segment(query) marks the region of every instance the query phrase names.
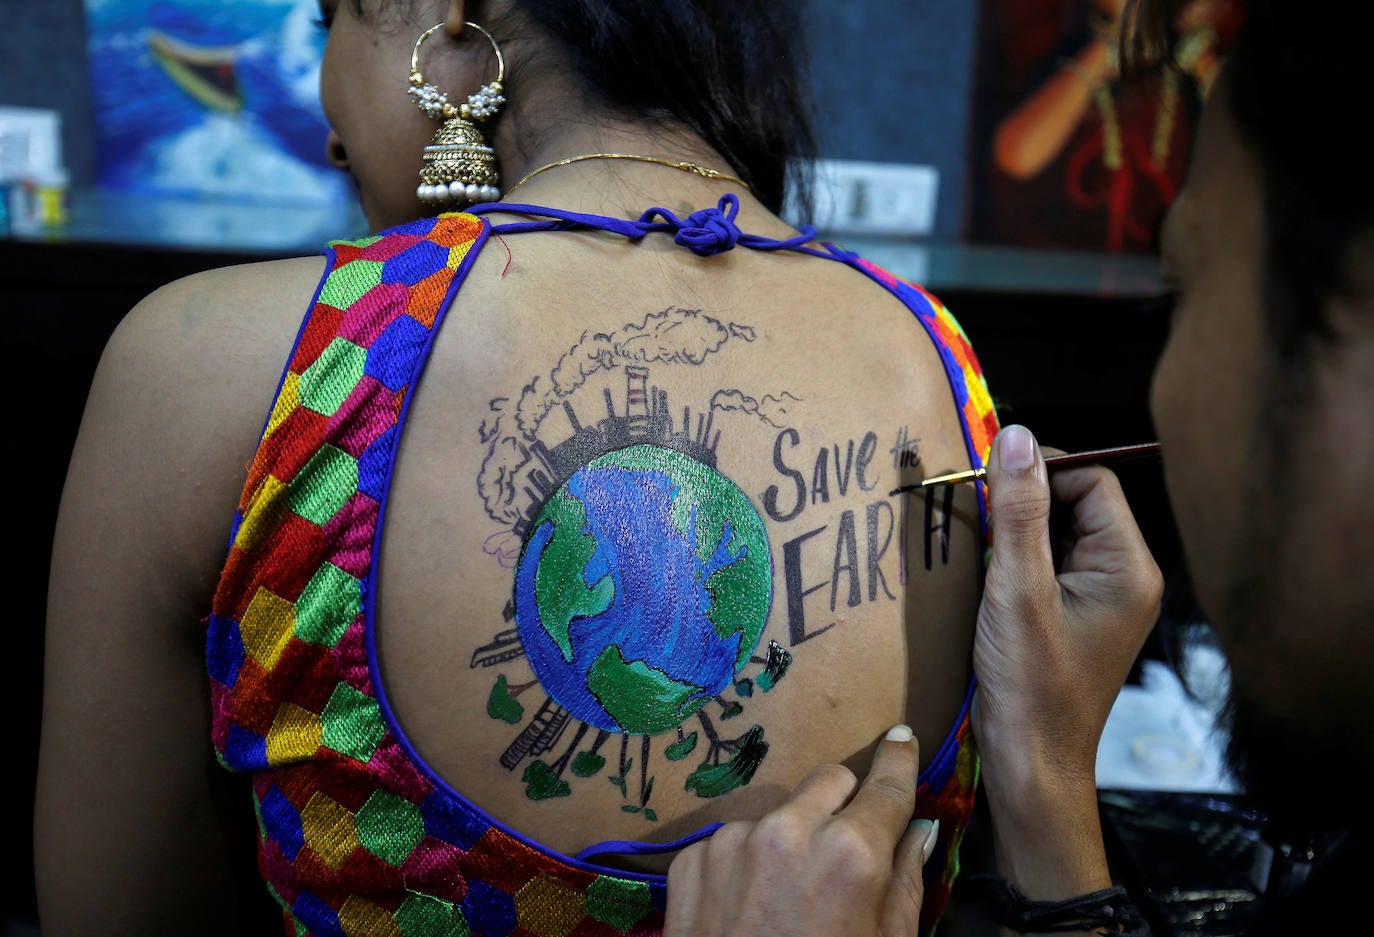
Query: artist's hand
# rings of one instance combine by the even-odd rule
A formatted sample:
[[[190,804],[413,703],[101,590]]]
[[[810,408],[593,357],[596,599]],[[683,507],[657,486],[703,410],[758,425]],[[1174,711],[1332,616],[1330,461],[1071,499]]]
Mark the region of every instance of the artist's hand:
[[[911,822],[918,776],[918,746],[909,729],[897,727],[879,745],[869,774],[861,784],[846,767],[826,764],[810,772],[785,803],[756,822],[732,822],[682,852],[670,866],[664,937],[709,937],[775,935],[829,937],[840,934],[862,937],[915,937],[923,898],[922,867],[933,849],[938,831],[927,821]]]
[[[992,552],[975,640],[974,665],[978,680],[975,728],[989,781],[1000,783],[993,773],[1046,771],[1090,786],[1094,780],[1097,745],[1113,703],[1159,612],[1163,580],[1131,513],[1116,476],[1101,466],[1057,470],[1050,478],[1035,439],[1023,426],[1008,426],[996,438],[987,476],[991,506]],[[1072,517],[1072,538],[1058,571],[1054,568],[1049,529],[1051,490]]]
[[[1158,615],[1163,582],[1113,473],[1100,466],[1057,470],[1051,480],[1036,442],[1024,427],[1009,426],[995,440],[988,473],[992,550],[974,644],[974,667],[978,680],[973,726],[982,758],[984,791],[991,818],[998,871],[1034,900],[1059,900],[1111,886],[1100,825],[1095,778],[1096,750],[1106,720],[1128,673]],[[1072,519],[1072,537],[1057,572],[1050,537],[1051,490]]]

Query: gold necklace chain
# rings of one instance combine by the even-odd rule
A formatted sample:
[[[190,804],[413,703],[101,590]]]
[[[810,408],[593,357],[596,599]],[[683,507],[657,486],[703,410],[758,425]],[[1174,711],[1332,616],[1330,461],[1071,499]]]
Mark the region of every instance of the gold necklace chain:
[[[705,179],[730,181],[743,186],[747,191],[750,187],[745,181],[735,176],[696,163],[685,161],[676,161],[641,155],[621,153],[591,153],[561,159],[539,167],[529,172],[505,193],[506,197],[537,175],[545,171],[592,159],[613,159],[630,160],[660,165],[694,174]]]

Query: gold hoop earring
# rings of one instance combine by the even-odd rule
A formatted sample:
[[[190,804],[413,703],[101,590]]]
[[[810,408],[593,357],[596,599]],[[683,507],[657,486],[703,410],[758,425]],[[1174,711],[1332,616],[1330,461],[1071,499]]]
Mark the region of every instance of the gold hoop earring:
[[[493,149],[479,127],[495,117],[506,100],[502,95],[505,67],[501,48],[487,31],[475,23],[466,22],[465,26],[477,30],[490,42],[497,59],[499,76],[456,107],[446,94],[423,77],[418,64],[421,44],[445,25],[441,23],[426,30],[416,42],[412,53],[408,93],[425,116],[444,121],[424,151],[416,194],[422,203],[443,208],[460,208],[476,203],[498,200],[501,196]]]

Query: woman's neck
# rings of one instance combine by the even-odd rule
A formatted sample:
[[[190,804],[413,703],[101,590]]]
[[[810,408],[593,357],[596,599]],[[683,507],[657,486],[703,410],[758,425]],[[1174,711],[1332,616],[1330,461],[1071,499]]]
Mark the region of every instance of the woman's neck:
[[[573,104],[565,94],[559,101],[535,96],[536,103],[514,108],[499,122],[493,141],[502,174],[504,198],[509,201],[553,206],[567,210],[613,215],[637,214],[652,205],[689,211],[715,204],[726,192],[737,192],[748,215],[767,212],[742,183],[722,178],[714,179],[654,162],[614,158],[607,154],[624,154],[676,163],[690,163],[734,178],[740,174],[710,144],[683,126],[661,121],[628,121]]]

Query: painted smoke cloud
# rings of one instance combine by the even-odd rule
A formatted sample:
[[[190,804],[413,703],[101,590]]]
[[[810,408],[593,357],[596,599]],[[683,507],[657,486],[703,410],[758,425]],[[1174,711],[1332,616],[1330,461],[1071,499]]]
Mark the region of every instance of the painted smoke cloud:
[[[492,413],[481,427],[480,440],[489,448],[477,484],[489,515],[502,524],[516,524],[522,514],[516,503],[516,478],[528,460],[526,443],[533,440],[547,413],[582,387],[591,376],[624,365],[653,363],[699,365],[733,338],[751,343],[756,335],[752,328],[734,323],[725,323],[698,310],[674,307],[647,315],[641,324],[629,324],[613,333],[584,333],[580,341],[559,360],[547,378],[535,377],[526,386],[512,407],[510,398],[498,398],[490,403]]]

